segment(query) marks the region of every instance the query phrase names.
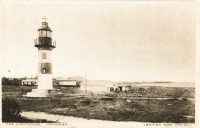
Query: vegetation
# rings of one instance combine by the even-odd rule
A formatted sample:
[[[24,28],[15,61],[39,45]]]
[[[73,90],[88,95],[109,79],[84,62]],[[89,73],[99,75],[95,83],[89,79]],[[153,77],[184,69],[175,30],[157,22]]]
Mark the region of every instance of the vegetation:
[[[2,103],[2,121],[5,122],[14,122],[20,118],[21,117],[20,112],[21,114],[21,109],[20,109],[18,104],[13,99],[7,98],[3,98]]]
[[[7,98],[3,98],[2,103],[2,122],[21,122],[19,123],[23,122],[36,123],[43,123],[52,122],[50,121],[37,119],[37,120],[26,119],[26,118],[21,117],[21,114],[20,114],[22,111],[19,106],[17,102],[16,103],[16,99],[12,98],[5,97]]]
[[[182,98],[194,98],[195,93],[194,88],[184,87],[185,88],[177,87],[158,87],[154,86],[150,87],[139,87],[133,86],[135,87],[131,87],[131,89],[128,94],[125,95],[127,95],[146,97],[155,97],[160,98],[158,97],[163,98],[161,97],[170,98],[175,98],[173,99]]]
[[[79,88],[60,88],[63,93],[64,93],[62,97],[33,98],[27,97],[22,97],[22,90],[28,91],[35,87],[23,86],[2,86],[3,93],[3,97],[15,97],[15,101],[19,106],[20,109],[26,111],[44,112],[54,114],[58,114],[62,115],[80,117],[92,119],[110,120],[117,121],[129,121],[152,122],[161,122],[184,123],[195,123],[195,113],[194,88],[179,88],[157,87],[135,87],[130,91],[126,93],[122,92],[115,93],[115,92],[103,94],[91,94],[85,93],[79,90]],[[160,96],[167,99],[151,99],[152,97],[156,97]],[[147,98],[145,99],[138,99],[140,98]]]
[[[22,80],[26,78],[9,78],[3,77],[2,80],[2,85],[17,85],[17,86],[21,85]]]
[[[18,100],[19,103],[23,110],[30,111],[37,111],[49,113],[53,114],[57,114],[69,116],[81,117],[91,119],[111,120],[114,121],[128,121],[151,122],[160,122],[183,123],[194,123],[194,118],[187,118],[186,116],[194,117],[195,113],[194,108],[194,102],[189,100],[185,101],[186,100],[170,99],[142,99],[144,100],[137,99],[131,100],[133,99],[124,99],[117,97],[112,99],[110,98],[101,98],[105,96],[95,97],[90,97],[84,96],[82,97],[74,97],[52,98],[33,98],[31,99],[23,98],[23,100]],[[35,104],[40,104],[36,106]]]

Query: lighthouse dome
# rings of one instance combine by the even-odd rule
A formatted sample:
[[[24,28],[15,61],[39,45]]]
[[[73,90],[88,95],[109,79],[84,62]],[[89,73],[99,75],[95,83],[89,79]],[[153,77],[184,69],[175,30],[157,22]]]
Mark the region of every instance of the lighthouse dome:
[[[48,22],[42,22],[42,26],[38,29],[38,31],[41,30],[47,30],[52,32],[51,28],[48,26]]]

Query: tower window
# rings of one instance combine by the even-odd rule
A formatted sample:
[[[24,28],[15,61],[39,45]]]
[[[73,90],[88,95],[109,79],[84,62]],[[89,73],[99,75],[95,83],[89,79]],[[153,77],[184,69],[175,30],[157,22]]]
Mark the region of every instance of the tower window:
[[[49,31],[47,31],[47,37],[51,37],[51,32]]]
[[[46,37],[46,31],[44,30],[40,30],[39,33],[39,37]]]
[[[43,30],[39,30],[39,37],[51,37],[51,31]]]

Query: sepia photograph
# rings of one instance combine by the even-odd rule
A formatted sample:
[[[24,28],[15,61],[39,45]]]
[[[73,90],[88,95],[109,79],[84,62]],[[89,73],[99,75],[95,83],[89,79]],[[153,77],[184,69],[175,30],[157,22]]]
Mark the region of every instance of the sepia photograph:
[[[57,127],[80,128],[153,128],[157,127],[168,128],[198,128],[198,113],[197,106],[198,102],[197,69],[196,65],[198,60],[197,50],[199,33],[197,24],[199,13],[198,1],[181,0],[169,1],[150,0],[138,1],[128,0],[124,1],[118,0],[104,0],[100,1],[84,0],[69,1],[59,0],[24,0],[20,1],[16,0],[2,0],[0,11],[0,24],[1,40],[0,44],[1,64],[1,122],[0,126],[5,127],[34,127],[53,128]]]

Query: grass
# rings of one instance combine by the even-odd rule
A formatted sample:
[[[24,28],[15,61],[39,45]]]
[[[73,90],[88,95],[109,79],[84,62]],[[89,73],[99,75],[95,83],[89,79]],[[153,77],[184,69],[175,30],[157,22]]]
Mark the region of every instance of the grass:
[[[191,100],[187,100],[187,96],[181,99],[141,99],[132,99],[138,92],[120,93],[98,94],[86,94],[82,92],[77,88],[61,88],[61,90],[65,94],[61,97],[32,98],[22,97],[21,95],[31,90],[34,86],[30,87],[24,86],[3,86],[2,91],[3,89],[3,97],[14,97],[16,101],[19,105],[22,110],[28,111],[43,112],[62,115],[80,117],[91,119],[109,120],[116,121],[128,121],[151,122],[162,122],[185,123],[194,123],[196,119],[192,118],[188,118],[185,116],[195,116],[195,102]],[[194,89],[190,89],[188,96],[190,98],[193,93]],[[144,96],[147,97],[152,93]],[[170,88],[169,91],[174,90]]]

